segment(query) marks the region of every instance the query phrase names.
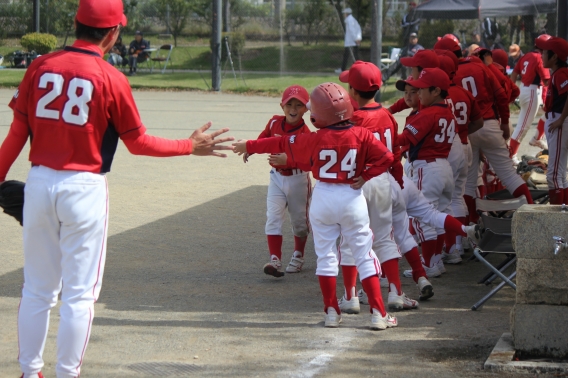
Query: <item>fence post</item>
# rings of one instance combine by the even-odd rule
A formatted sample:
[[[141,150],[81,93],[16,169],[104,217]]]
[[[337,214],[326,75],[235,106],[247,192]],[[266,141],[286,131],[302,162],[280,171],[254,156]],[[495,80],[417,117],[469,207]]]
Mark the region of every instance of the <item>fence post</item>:
[[[560,0],[557,3],[557,36],[566,39],[568,38],[568,2]]]
[[[33,0],[33,18],[32,27],[33,25],[32,31],[35,32],[39,33],[40,31],[40,0]]]
[[[212,87],[213,91],[220,91],[221,83],[221,47],[222,25],[222,0],[212,0],[212,7],[213,9],[212,20]]]
[[[382,23],[383,19],[382,15],[383,11],[383,0],[372,0],[372,16],[371,23],[372,21],[371,40],[371,62],[380,68],[381,64],[382,42]],[[375,96],[375,101],[380,102],[381,93],[380,89]]]

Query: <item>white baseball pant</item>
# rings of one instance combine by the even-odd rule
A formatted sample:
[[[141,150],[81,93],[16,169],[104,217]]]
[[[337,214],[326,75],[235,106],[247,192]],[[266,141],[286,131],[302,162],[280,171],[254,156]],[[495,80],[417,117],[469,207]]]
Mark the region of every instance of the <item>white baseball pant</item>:
[[[23,227],[24,243],[24,283],[18,317],[19,351],[19,362],[25,376],[38,373],[44,365],[42,357],[48,330],[50,311],[57,303],[58,295],[61,291],[60,321],[57,339],[57,377],[78,377],[89,338],[94,314],[94,304],[100,292],[105,262],[108,218],[108,190],[105,176],[86,172],[68,171],[57,171],[41,166],[31,168],[25,188],[24,221]]]
[[[283,176],[273,168],[270,173],[270,182],[268,187],[267,202],[267,221],[265,227],[265,233],[268,235],[282,235],[286,209],[287,207],[294,235],[298,237],[306,237],[309,233],[309,225],[308,212],[311,194],[311,182],[309,172],[304,172],[300,170],[295,170],[299,173],[289,176]]]
[[[448,214],[451,210],[450,206],[454,188],[453,176],[452,171],[447,159],[438,158],[431,161],[421,160],[416,160],[412,162],[413,173],[412,180],[429,203],[438,211]],[[420,241],[433,240],[437,239],[437,236],[445,233],[444,228],[433,228],[429,223],[424,220],[420,220],[413,216],[413,224]]]
[[[397,258],[401,257],[400,253],[394,239],[392,224],[393,219],[392,214],[392,197],[391,184],[388,173],[383,173],[365,183],[362,189],[367,205],[370,222],[370,226],[374,237],[372,247],[381,263]],[[355,261],[351,249],[342,236],[339,248],[341,265],[346,266],[356,266]],[[400,185],[395,182],[396,186]]]
[[[351,249],[361,281],[373,275],[380,275],[380,265],[377,257],[372,248],[373,235],[369,225],[369,217],[367,209],[367,204],[361,189],[357,190],[352,189],[348,184],[334,184],[323,182],[318,182],[314,189],[309,213],[317,258],[316,276],[337,276],[339,263],[336,242],[340,234]]]
[[[546,122],[544,127],[548,144],[549,155],[548,162],[548,168],[546,176],[549,189],[561,189],[568,188],[568,181],[566,177],[567,172],[568,152],[568,119],[565,120],[561,128],[554,130],[552,133],[547,130],[550,124],[558,119],[562,114],[550,112],[546,114]]]
[[[503,136],[500,126],[499,120],[485,120],[482,128],[469,136],[472,152],[472,168],[468,172],[468,177],[466,187],[465,194],[475,198],[477,197],[477,185],[479,176],[479,172],[477,168],[480,164],[479,151],[481,150],[489,162],[504,186],[512,193],[520,186],[524,184],[523,180],[517,173],[509,156],[509,150]]]
[[[451,166],[454,180],[454,188],[451,201],[451,212],[454,217],[465,217],[467,213],[467,207],[463,196],[465,192],[465,188],[468,172],[468,162],[466,159],[466,152],[460,139],[457,137],[454,139],[450,153],[448,157],[448,161]]]
[[[519,142],[520,143],[530,128],[534,120],[536,114],[541,103],[541,91],[539,86],[533,84],[528,86],[521,85],[519,98],[520,104],[520,111],[517,124],[510,138]]]

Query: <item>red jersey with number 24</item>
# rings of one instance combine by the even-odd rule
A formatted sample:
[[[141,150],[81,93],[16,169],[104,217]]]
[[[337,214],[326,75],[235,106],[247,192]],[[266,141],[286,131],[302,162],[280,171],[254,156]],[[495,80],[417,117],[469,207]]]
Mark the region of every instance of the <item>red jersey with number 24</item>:
[[[448,91],[449,96],[446,98],[446,102],[449,106],[455,117],[457,125],[457,131],[462,144],[468,144],[468,127],[471,122],[483,117],[476,100],[471,93],[463,88],[456,85],[451,85]]]
[[[453,141],[457,134],[456,122],[452,113],[447,104],[434,104],[419,111],[409,119],[400,137],[401,143],[410,143],[408,157],[411,162],[415,160],[427,160],[439,158],[447,158],[450,152]]]
[[[362,176],[366,181],[387,171],[394,159],[392,153],[365,128],[348,125],[339,126],[333,125],[311,133],[279,138],[270,138],[246,141],[247,153],[271,153],[275,151],[287,153],[289,159],[301,166],[309,165],[315,179],[325,182],[341,184],[352,184],[355,178]]]

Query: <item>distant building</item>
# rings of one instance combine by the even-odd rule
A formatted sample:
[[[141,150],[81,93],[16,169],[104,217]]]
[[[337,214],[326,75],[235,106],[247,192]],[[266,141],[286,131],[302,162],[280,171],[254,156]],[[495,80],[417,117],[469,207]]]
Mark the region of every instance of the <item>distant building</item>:
[[[397,13],[401,14],[402,15],[406,14],[408,6],[409,0],[388,0],[386,1],[388,8],[388,10],[386,14],[387,17],[392,17]],[[419,1],[418,0],[414,0],[418,5]]]

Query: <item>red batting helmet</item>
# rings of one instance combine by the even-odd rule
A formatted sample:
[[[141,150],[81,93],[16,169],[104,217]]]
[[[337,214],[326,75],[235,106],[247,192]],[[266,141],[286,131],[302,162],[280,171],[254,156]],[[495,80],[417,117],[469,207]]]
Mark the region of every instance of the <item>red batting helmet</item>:
[[[502,66],[503,67],[507,67],[508,65],[508,55],[504,50],[498,49],[496,49],[492,51],[492,55],[494,63],[496,63]]]
[[[548,40],[553,37],[552,36],[547,34],[542,34],[536,38],[535,39],[535,47],[539,42],[543,42]]]
[[[460,42],[459,38],[455,35],[450,33],[449,34],[445,34],[442,38],[449,38],[453,40],[457,43],[459,44]]]
[[[317,128],[322,128],[346,121],[352,117],[353,109],[348,92],[341,86],[334,83],[329,82],[318,85],[312,92],[310,96],[310,119],[313,125]]]

